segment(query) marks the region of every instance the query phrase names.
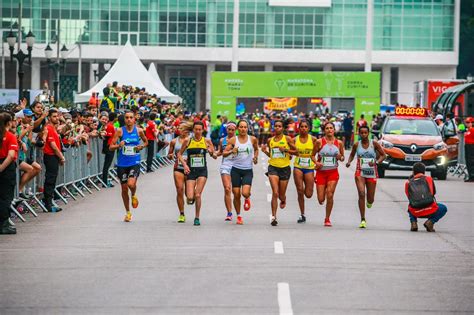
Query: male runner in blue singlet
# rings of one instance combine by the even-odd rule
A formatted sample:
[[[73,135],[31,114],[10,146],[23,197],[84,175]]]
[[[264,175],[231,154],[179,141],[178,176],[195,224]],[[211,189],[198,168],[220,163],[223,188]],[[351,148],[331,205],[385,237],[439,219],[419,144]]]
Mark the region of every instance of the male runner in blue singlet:
[[[123,204],[126,210],[125,222],[130,222],[132,218],[132,215],[130,211],[130,206],[129,189],[131,193],[131,203],[133,208],[137,208],[139,203],[136,194],[137,185],[136,187],[137,179],[140,173],[140,151],[148,145],[148,142],[143,129],[136,126],[134,113],[130,111],[125,113],[125,126],[118,129],[115,133],[109,148],[112,150],[120,149],[119,150],[116,166],[117,166],[117,174],[121,183]],[[142,140],[142,144],[140,144],[140,139]]]

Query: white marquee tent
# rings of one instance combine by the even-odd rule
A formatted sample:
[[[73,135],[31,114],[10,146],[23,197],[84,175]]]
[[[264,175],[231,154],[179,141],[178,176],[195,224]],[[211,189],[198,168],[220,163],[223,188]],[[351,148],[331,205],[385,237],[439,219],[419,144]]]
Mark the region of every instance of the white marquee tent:
[[[93,87],[84,93],[78,94],[75,97],[75,103],[81,103],[88,102],[93,92],[99,92],[99,97],[103,96],[102,89],[116,80],[121,85],[129,85],[147,89],[145,90],[151,94],[155,94],[163,100],[170,102],[177,102],[181,100],[179,96],[173,94],[166,89],[159,78],[154,65],[150,66],[150,72],[145,67],[140,60],[129,42],[127,42],[123,48],[118,58],[114,64],[104,77]],[[150,73],[152,69],[156,73],[156,77]]]

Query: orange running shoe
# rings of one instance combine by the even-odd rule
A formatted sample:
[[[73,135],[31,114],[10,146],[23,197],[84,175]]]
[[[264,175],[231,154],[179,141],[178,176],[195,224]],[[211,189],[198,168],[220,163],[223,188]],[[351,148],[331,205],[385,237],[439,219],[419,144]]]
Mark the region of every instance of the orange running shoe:
[[[332,223],[331,223],[330,219],[326,218],[324,222],[324,226],[327,227],[332,227]]]
[[[238,215],[236,224],[239,225],[243,225],[243,220],[241,216],[239,216]]]
[[[132,198],[132,206],[133,208],[137,208],[139,204],[139,201],[136,195],[133,195]]]
[[[244,204],[244,209],[245,211],[249,211],[251,207],[251,203],[250,198],[246,198]]]

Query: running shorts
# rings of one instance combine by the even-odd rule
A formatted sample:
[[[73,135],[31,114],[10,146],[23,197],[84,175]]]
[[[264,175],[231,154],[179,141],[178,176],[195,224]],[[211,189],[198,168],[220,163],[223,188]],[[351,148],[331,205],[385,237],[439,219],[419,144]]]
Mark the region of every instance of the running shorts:
[[[302,172],[304,176],[305,175],[309,173],[313,173],[314,175],[314,169],[306,169],[302,168],[294,167],[294,170],[298,170]]]
[[[232,166],[225,166],[225,165],[220,167],[220,173],[221,177],[223,175],[231,175],[231,172]]]
[[[291,176],[291,167],[289,166],[281,168],[270,165],[268,167],[268,171],[267,175],[270,176],[270,175],[279,177],[279,180],[289,180]]]
[[[123,184],[127,183],[128,179],[131,178],[138,178],[140,173],[140,165],[138,164],[136,165],[127,167],[123,167],[117,166],[117,174],[121,184]]]
[[[245,185],[252,185],[253,175],[253,170],[251,169],[244,170],[233,167],[232,168],[231,173],[231,177],[232,187],[234,188],[241,187]]]
[[[180,168],[173,168],[175,169],[172,171],[177,172],[184,174],[185,174],[184,169]]]
[[[329,170],[317,170],[316,172],[315,181],[316,185],[326,185],[328,182],[335,181],[337,182],[339,180],[339,176],[338,169],[333,169]]]
[[[376,183],[377,181],[377,177],[378,177],[376,174],[376,178],[369,178],[362,176],[360,168],[359,170],[356,170],[355,175],[355,177],[364,177],[367,182],[368,182]],[[376,173],[377,175],[377,172]]]
[[[207,168],[191,168],[190,172],[187,176],[186,180],[196,180],[200,177],[204,177],[207,178],[208,176],[208,172]]]

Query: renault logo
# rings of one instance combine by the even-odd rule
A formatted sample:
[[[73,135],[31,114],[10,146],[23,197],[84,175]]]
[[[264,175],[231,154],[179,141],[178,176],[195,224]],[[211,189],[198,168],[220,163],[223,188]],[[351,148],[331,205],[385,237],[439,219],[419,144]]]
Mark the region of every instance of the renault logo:
[[[412,144],[410,148],[413,153],[415,153],[417,149],[417,146],[414,144]]]

